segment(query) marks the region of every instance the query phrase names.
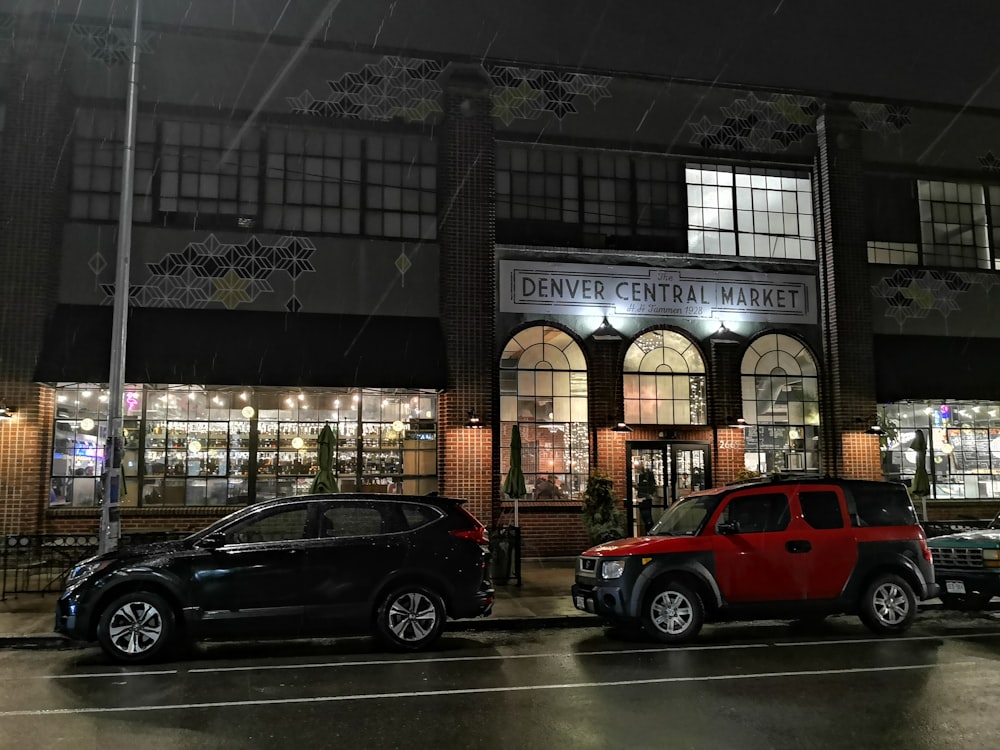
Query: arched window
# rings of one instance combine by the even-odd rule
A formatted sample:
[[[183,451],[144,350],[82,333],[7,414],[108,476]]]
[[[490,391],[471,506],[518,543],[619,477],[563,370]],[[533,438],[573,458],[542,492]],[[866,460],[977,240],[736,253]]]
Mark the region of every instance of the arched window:
[[[766,334],[752,341],[744,355],[741,366],[743,405],[743,416],[748,425],[745,431],[745,462],[747,467],[764,473],[786,470],[818,470],[819,410],[818,379],[815,358],[806,345],[794,338],[783,334]]]
[[[589,469],[589,441],[586,361],[579,344],[567,333],[551,326],[539,325],[522,330],[511,338],[504,348],[500,364],[501,469],[505,476],[510,464],[510,443],[513,425],[519,424],[522,443],[522,464],[529,498],[540,500],[577,498],[586,486]]]
[[[705,424],[707,420],[705,395],[706,383],[704,360],[694,343],[679,333],[668,330],[657,330],[642,334],[632,343],[625,355],[623,380],[625,421],[634,424]]]

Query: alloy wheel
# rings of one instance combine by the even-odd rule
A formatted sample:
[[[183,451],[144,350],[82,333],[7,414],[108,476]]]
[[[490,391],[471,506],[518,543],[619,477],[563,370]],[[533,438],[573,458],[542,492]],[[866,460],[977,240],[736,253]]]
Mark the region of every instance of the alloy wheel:
[[[163,633],[163,619],[158,609],[149,602],[141,601],[133,601],[125,604],[112,613],[108,627],[108,636],[113,645],[123,653],[132,656],[140,655],[148,651],[158,643]]]
[[[388,611],[388,625],[393,634],[402,642],[420,642],[428,638],[435,630],[438,624],[439,616],[438,609],[429,597],[420,592],[415,591],[406,593],[394,600],[391,604]]]
[[[897,626],[905,621],[909,615],[910,607],[909,598],[906,593],[899,585],[892,581],[885,581],[874,589],[872,596],[872,604],[875,616],[887,626],[892,627]]]
[[[675,590],[668,590],[660,593],[652,600],[650,607],[650,618],[655,627],[662,632],[672,635],[680,635],[691,626],[694,612],[691,602],[681,593]]]

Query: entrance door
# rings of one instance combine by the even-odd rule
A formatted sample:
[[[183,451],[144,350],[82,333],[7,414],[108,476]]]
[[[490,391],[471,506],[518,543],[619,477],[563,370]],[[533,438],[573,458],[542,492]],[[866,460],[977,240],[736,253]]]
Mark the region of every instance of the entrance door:
[[[710,472],[709,447],[707,443],[676,442],[669,441],[643,442],[630,442],[626,444],[627,458],[630,469],[626,509],[629,535],[645,534],[651,524],[656,522],[669,505],[694,491],[710,486]]]

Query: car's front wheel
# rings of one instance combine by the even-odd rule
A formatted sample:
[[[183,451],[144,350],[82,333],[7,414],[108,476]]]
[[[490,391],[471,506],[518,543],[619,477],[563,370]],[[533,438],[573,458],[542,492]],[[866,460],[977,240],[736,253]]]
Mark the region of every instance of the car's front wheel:
[[[642,625],[648,633],[662,642],[669,643],[682,643],[695,638],[700,631],[704,621],[704,608],[700,596],[688,586],[679,582],[671,581],[661,585],[648,596],[642,614]]]
[[[108,656],[119,662],[132,663],[147,662],[165,654],[174,644],[175,622],[173,609],[163,597],[155,593],[146,591],[135,591],[120,596],[104,608],[98,622],[97,633],[99,644]]]
[[[377,633],[384,642],[395,648],[409,650],[417,650],[427,647],[440,636],[446,617],[445,608],[442,599],[427,587],[419,585],[407,585],[394,590],[385,597],[379,607],[376,622]]]
[[[860,604],[859,613],[862,622],[873,632],[881,634],[894,634],[903,632],[911,625],[916,615],[917,606],[916,597],[910,584],[900,576],[893,574],[882,574],[875,578],[866,589]]]

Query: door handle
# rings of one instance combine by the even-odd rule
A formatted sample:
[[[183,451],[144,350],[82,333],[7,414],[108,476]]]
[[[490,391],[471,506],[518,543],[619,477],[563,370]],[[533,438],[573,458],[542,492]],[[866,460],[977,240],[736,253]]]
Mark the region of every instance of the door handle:
[[[793,553],[803,553],[811,551],[811,543],[806,540],[792,540],[787,542],[786,543],[786,551]]]

